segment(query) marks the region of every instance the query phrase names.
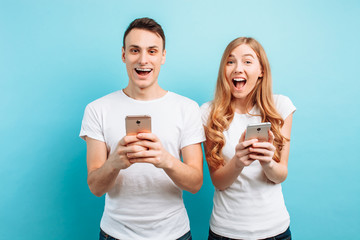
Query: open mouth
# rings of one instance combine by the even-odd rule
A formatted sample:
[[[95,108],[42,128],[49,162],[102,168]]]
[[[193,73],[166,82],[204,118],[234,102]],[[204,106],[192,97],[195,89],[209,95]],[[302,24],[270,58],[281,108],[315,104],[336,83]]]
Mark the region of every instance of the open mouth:
[[[152,70],[151,68],[135,68],[135,72],[136,71],[138,75],[143,76],[145,76],[149,74]]]
[[[239,90],[244,87],[247,81],[245,80],[247,79],[241,78],[236,78],[232,79],[233,84],[236,89]]]

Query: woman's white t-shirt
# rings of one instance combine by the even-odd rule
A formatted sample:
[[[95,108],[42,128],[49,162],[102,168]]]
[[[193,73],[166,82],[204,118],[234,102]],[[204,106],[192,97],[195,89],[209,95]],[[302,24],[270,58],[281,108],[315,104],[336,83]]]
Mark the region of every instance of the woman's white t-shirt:
[[[214,204],[210,222],[210,228],[215,233],[229,238],[242,239],[260,239],[275,236],[285,231],[289,226],[290,222],[290,218],[284,202],[282,191],[281,184],[275,184],[267,179],[261,166],[258,161],[254,161],[251,165],[245,167],[232,185],[223,191],[215,189],[213,201]],[[248,114],[239,114],[235,113],[234,117],[228,129],[223,132],[226,142],[222,152],[225,162],[229,161],[235,155],[235,147],[239,141],[241,135],[248,124],[261,122],[261,116],[252,116]],[[274,101],[277,109],[282,118],[285,119],[297,109],[288,97],[280,95],[274,95]],[[207,102],[201,106],[202,118],[203,124],[206,125],[211,109],[211,102]],[[259,110],[256,106],[249,112],[252,114],[260,114]]]

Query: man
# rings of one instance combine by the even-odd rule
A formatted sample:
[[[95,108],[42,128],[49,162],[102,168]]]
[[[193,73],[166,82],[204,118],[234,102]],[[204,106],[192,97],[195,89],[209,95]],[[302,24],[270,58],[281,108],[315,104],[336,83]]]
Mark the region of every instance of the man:
[[[182,189],[194,193],[200,189],[203,179],[202,166],[203,162],[201,144],[205,139],[198,105],[194,101],[161,88],[158,83],[158,77],[161,65],[165,62],[166,55],[165,44],[165,37],[161,26],[153,20],[148,18],[141,18],[133,21],[125,32],[123,42],[122,59],[126,66],[129,79],[128,85],[125,89],[112,93],[94,101],[86,107],[80,135],[87,143],[88,184],[91,192],[97,196],[101,196],[106,193],[105,207],[101,223],[100,240],[109,235],[113,239],[191,239],[189,221],[182,197]],[[151,115],[152,132],[126,136],[125,129],[125,118],[129,115]],[[182,155],[183,161],[179,160]]]

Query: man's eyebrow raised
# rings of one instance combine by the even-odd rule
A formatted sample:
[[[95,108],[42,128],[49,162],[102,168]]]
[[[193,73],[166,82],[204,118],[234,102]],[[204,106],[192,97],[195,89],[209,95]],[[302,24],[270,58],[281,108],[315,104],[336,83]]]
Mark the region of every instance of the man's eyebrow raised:
[[[160,48],[158,46],[155,45],[153,46],[146,47],[149,49]],[[128,47],[141,48],[140,46],[136,45],[131,45]]]

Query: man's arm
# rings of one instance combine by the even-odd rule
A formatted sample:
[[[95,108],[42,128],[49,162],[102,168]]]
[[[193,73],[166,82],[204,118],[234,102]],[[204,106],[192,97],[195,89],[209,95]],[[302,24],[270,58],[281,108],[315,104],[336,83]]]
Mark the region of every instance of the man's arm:
[[[127,153],[132,152],[143,150],[143,148],[135,145],[130,144],[139,140],[134,136],[126,136],[120,140],[117,147],[113,153],[108,156],[106,145],[104,142],[93,139],[89,137],[86,137],[87,147],[87,157],[88,177],[87,181],[91,192],[95,195],[99,197],[109,191],[114,185],[116,178],[118,174],[121,169],[125,169],[131,165],[126,155]]]
[[[137,135],[137,138],[143,140],[136,143],[145,148],[147,148],[147,150],[134,153],[127,153],[130,163],[135,163],[139,162],[150,163],[159,168],[162,168],[178,187],[189,192],[194,193],[198,192],[202,185],[203,181],[203,155],[201,145],[200,143],[190,145],[185,147],[181,150],[183,159],[183,162],[173,156],[163,148],[159,139],[152,133],[142,133]]]
[[[199,191],[203,183],[203,155],[201,145],[200,143],[184,147],[181,151],[182,153],[183,162],[169,154],[172,159],[173,164],[168,168],[164,168],[164,170],[177,186],[184,190],[188,191],[194,194]]]

